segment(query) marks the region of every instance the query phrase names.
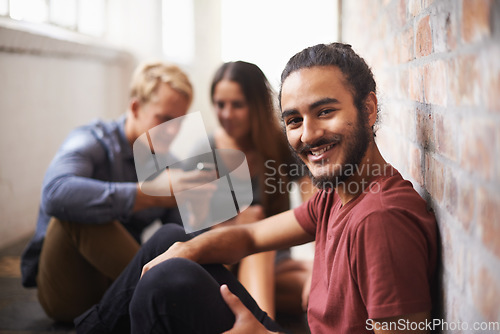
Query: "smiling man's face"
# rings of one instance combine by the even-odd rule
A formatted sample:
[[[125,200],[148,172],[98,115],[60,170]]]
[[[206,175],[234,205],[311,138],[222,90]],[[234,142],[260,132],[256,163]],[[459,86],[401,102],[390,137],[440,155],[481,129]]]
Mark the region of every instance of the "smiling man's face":
[[[282,84],[281,99],[282,115],[286,128],[286,132],[289,143],[293,150],[303,162],[307,165],[316,186],[321,188],[335,186],[339,183],[347,180],[362,160],[367,150],[372,135],[365,113],[359,112],[353,102],[353,95],[340,69],[334,66],[319,66],[310,68],[305,68],[291,73]]]

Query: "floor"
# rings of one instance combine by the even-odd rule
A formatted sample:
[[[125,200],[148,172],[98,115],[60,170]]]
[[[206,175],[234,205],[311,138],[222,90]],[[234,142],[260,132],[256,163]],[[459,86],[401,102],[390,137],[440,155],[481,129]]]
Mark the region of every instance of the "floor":
[[[36,294],[36,289],[26,289],[22,287],[20,277],[19,257],[27,241],[28,240],[24,240],[12,246],[0,251],[0,334],[13,334],[50,333],[76,333],[72,327],[67,325],[55,323],[47,317],[38,302]]]
[[[12,246],[0,251],[0,334],[40,334],[44,333],[75,334],[75,330],[69,325],[55,323],[47,317],[37,300],[35,289],[26,289],[21,286],[20,275],[19,257],[27,241],[28,240],[24,240]],[[308,334],[307,322],[305,318],[298,318],[281,317],[277,319],[283,327],[294,334]]]

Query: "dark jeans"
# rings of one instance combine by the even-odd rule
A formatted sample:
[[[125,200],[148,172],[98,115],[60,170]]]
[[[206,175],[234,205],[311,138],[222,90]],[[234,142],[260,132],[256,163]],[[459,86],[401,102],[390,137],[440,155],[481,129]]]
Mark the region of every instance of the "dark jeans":
[[[149,271],[139,280],[143,265],[166,250],[175,242],[188,240],[192,237],[186,234],[180,225],[168,224],[161,227],[150,240],[144,244],[128,266],[107,291],[99,303],[74,320],[77,333],[187,333],[221,333],[230,329],[233,325],[235,319],[232,312],[225,303],[219,291],[220,285],[227,284],[230,290],[239,297],[246,306],[267,329],[275,331],[284,331],[259,308],[254,300],[234,276],[221,265],[200,265],[189,260],[176,258],[163,262]]]

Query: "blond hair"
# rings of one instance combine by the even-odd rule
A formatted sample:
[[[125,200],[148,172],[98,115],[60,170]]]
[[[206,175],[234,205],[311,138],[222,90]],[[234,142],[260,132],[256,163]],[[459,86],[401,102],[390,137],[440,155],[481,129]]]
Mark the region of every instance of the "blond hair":
[[[130,98],[136,98],[142,103],[149,102],[161,83],[166,83],[172,88],[185,96],[191,104],[193,97],[193,87],[187,75],[177,66],[172,64],[161,62],[149,62],[138,66],[133,75],[130,86]]]

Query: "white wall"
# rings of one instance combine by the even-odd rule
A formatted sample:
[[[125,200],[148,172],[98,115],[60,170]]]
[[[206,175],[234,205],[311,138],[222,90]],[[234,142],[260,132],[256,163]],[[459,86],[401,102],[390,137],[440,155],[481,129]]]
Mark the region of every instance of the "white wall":
[[[41,31],[32,25],[16,23],[6,19],[0,21],[0,240],[0,248],[16,241],[33,233],[37,216],[41,184],[45,170],[57,149],[70,130],[95,118],[109,119],[116,117],[125,111],[127,99],[127,86],[133,62],[132,56],[128,53],[105,46],[96,45],[93,41],[52,29]]]

